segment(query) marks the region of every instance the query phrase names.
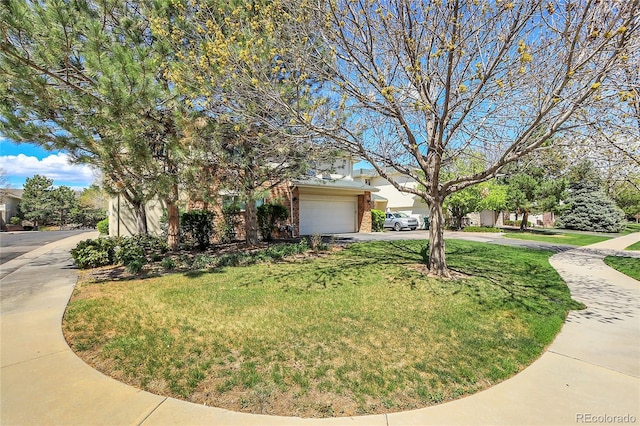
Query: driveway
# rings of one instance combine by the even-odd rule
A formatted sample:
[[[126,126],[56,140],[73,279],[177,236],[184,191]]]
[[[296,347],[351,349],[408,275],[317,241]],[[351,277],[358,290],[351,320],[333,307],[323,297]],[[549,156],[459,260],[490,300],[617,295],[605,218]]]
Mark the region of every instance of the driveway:
[[[0,233],[0,265],[42,246],[72,236],[87,232],[87,230],[71,230],[67,231],[28,231]]]

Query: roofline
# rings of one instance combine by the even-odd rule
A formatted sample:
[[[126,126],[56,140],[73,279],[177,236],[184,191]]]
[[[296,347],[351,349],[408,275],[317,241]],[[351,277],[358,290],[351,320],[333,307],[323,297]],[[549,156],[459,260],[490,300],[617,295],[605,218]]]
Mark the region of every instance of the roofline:
[[[347,191],[352,191],[379,192],[379,188],[353,181],[330,180],[326,179],[319,179],[315,178],[312,180],[292,180],[293,184],[299,187],[327,189],[333,189]],[[349,185],[345,183],[349,181]]]

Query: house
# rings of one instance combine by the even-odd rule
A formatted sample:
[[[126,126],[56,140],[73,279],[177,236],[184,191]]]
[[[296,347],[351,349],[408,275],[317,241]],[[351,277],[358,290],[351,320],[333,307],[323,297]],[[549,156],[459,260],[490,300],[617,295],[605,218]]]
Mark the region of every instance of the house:
[[[124,197],[118,195],[110,198],[108,204],[109,235],[117,237],[122,236],[131,236],[137,234],[137,225],[136,216],[130,203],[127,202]],[[146,203],[145,209],[147,217],[147,228],[149,233],[153,235],[161,235],[161,219],[166,208],[164,201],[156,198]]]
[[[0,229],[4,231],[8,230],[11,218],[18,216],[18,207],[22,198],[23,189],[0,189]]]
[[[290,215],[290,229],[281,235],[297,236],[304,235],[364,232],[371,232],[371,210],[373,206],[372,194],[380,190],[361,181],[354,180],[352,174],[354,160],[350,158],[339,158],[332,165],[319,167],[308,176],[286,181],[274,187],[266,198],[258,202],[279,202],[288,208]],[[110,236],[124,236],[133,235],[136,230],[136,219],[130,206],[121,198],[115,197],[110,200],[109,212]],[[162,201],[153,201],[147,204],[147,224],[150,233],[160,234],[160,220],[164,207]],[[222,206],[235,195],[228,192],[220,192],[218,202],[212,208],[216,213],[218,218],[222,218]],[[208,208],[204,202],[197,200],[188,200],[186,208]],[[242,226],[238,226],[237,238],[243,238]],[[240,217],[237,222],[242,223],[244,219]]]
[[[372,196],[375,209],[388,212],[402,212],[412,217],[417,218],[421,228],[424,226],[424,218],[429,218],[429,205],[421,198],[411,193],[400,191],[386,179],[378,174],[374,169],[360,169],[353,171],[353,179],[358,182],[380,189]],[[415,179],[395,171],[390,171],[388,175],[403,187],[415,189],[419,184]]]

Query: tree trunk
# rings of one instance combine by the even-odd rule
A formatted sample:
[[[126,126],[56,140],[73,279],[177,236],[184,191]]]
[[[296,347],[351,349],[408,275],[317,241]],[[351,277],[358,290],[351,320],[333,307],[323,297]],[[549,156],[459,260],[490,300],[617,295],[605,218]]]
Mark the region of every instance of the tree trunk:
[[[444,220],[442,206],[442,200],[436,198],[430,205],[430,218],[429,241],[429,262],[428,266],[430,274],[442,277],[450,277],[446,262],[445,250],[444,231]]]
[[[167,218],[168,226],[167,239],[167,243],[171,251],[176,252],[179,250],[180,238],[179,211],[176,202],[172,199],[166,200],[167,208]]]
[[[165,200],[167,207],[167,223],[168,227],[167,234],[167,243],[171,251],[176,252],[179,250],[180,240],[180,223],[179,210],[177,204],[179,193],[178,185],[174,183],[171,188],[171,195]]]
[[[528,215],[528,211],[524,211],[526,212],[523,212],[522,221],[520,226],[520,230],[522,231],[526,229],[527,229]]]
[[[246,201],[245,216],[245,240],[248,245],[255,245],[259,242],[257,222],[257,212],[255,200],[250,198]]]

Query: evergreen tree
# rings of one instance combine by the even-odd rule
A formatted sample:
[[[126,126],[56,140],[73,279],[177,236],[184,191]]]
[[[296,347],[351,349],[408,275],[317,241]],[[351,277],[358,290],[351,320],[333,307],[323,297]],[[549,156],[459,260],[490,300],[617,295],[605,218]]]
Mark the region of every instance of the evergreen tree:
[[[26,178],[20,207],[23,217],[28,220],[33,222],[35,231],[41,225],[46,223],[53,214],[55,210],[54,205],[54,201],[52,196],[53,188],[53,180],[37,174],[30,178]]]
[[[570,174],[574,180],[570,186],[570,195],[568,199],[568,207],[565,213],[555,222],[559,228],[601,232],[618,232],[625,228],[625,214],[600,188],[601,179],[596,168],[588,161],[573,168]]]
[[[139,233],[147,233],[145,203],[157,196],[167,203],[169,215],[169,243],[175,250],[178,242],[177,186],[179,169],[177,163],[181,148],[181,122],[185,119],[184,106],[179,102],[164,74],[171,61],[172,53],[161,38],[154,38],[150,31],[149,10],[156,7],[160,13],[171,14],[175,6],[149,0],[134,1],[76,2],[8,0],[0,11],[0,23],[3,35],[0,47],[0,131],[15,140],[35,142],[47,148],[64,149],[79,161],[92,163],[102,170],[106,187],[113,194],[120,194],[130,203],[136,213]]]
[[[62,227],[68,224],[72,218],[71,212],[78,207],[78,200],[74,191],[70,188],[66,186],[60,186],[60,187],[53,189],[50,193],[52,212],[52,222],[56,223],[61,227]]]

